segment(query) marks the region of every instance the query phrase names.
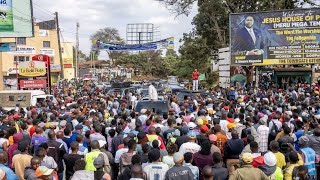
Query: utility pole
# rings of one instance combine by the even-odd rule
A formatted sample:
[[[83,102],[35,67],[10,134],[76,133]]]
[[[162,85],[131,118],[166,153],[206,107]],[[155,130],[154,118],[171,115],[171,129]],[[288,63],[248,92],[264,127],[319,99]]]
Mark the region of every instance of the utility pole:
[[[76,74],[75,75],[77,79],[79,76],[79,69],[78,65],[79,61],[78,63],[79,59],[79,26],[80,28],[79,22],[77,22],[76,27],[76,54],[75,58],[76,56],[75,65],[76,63],[75,72]]]
[[[64,79],[64,69],[62,55],[61,49],[60,34],[59,21],[58,16],[58,12],[55,12],[56,23],[57,29],[58,42],[59,52],[60,63],[61,69],[61,79]]]

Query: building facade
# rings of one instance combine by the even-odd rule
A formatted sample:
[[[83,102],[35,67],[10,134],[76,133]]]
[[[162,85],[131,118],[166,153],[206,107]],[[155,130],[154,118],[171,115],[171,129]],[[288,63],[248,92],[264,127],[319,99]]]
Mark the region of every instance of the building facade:
[[[0,43],[7,42],[16,42],[17,50],[12,52],[0,52],[0,56],[1,62],[0,69],[2,73],[3,83],[0,83],[0,90],[4,90],[6,86],[13,86],[16,84],[18,69],[19,62],[31,61],[33,56],[39,54],[43,54],[47,55],[51,57],[50,68],[51,66],[51,83],[54,84],[59,80],[61,70],[59,52],[58,36],[55,23],[54,21],[47,21],[43,22],[35,23],[34,28],[34,37],[24,38],[0,38]]]

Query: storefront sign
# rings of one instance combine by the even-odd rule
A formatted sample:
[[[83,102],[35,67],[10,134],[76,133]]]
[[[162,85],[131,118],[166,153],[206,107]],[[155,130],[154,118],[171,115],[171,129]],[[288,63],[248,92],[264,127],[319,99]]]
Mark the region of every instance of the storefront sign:
[[[15,67],[10,67],[7,72],[8,75],[12,74],[16,74],[19,69]]]
[[[72,64],[64,64],[64,68],[72,68]]]
[[[53,49],[40,49],[40,54],[42,54],[50,56],[54,56],[55,54],[55,50]]]
[[[46,88],[46,84],[47,84],[46,80],[20,80],[20,88]]]
[[[31,61],[27,62],[19,62],[19,75],[24,76],[30,77],[43,76],[46,74],[46,67],[45,62],[39,61]]]
[[[25,46],[17,46],[16,49],[16,51],[9,52],[7,53],[14,54],[36,54],[36,49],[35,47]]]
[[[50,65],[50,68],[51,72],[60,72],[61,70],[61,66],[59,65]]]

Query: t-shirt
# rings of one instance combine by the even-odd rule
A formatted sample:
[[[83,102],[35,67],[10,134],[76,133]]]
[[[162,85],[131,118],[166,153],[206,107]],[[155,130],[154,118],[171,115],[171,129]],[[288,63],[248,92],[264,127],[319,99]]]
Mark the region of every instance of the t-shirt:
[[[47,138],[43,137],[45,136],[37,135],[36,134],[32,136],[31,143],[33,146],[34,152],[35,154],[39,146],[43,143],[47,142]]]
[[[169,156],[165,156],[162,158],[162,162],[168,165],[169,167],[170,168],[174,166],[175,164],[173,160],[173,156],[171,156],[167,155]]]
[[[85,155],[71,154],[65,154],[63,157],[65,163],[66,169],[66,176],[68,180],[74,173],[74,169],[73,169],[75,165],[75,162],[80,159],[85,157],[83,156]]]
[[[16,154],[18,155],[14,155],[12,159],[12,165],[15,170],[16,175],[19,177],[19,180],[24,180],[24,172],[26,167],[29,167],[31,162],[32,156],[31,156],[27,154]]]
[[[285,156],[280,152],[276,152],[278,153],[274,153],[274,154],[277,160],[276,165],[276,166],[282,169],[282,168],[286,166]]]
[[[157,162],[159,163],[151,163],[147,165],[143,168],[143,170],[147,175],[147,180],[164,180],[165,178],[166,173],[169,169],[168,165],[161,162]]]
[[[179,165],[180,166],[175,165],[175,166],[167,171],[165,179],[168,180],[193,180],[194,178],[194,176],[190,168],[188,167],[183,166]]]

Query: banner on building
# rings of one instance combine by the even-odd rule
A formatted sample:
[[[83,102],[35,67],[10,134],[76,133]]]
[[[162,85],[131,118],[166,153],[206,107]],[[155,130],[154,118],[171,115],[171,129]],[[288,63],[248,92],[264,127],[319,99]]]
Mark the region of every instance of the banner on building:
[[[32,15],[31,0],[0,0],[0,37],[32,37],[33,35],[33,22]]]
[[[235,14],[230,14],[230,37],[231,65],[235,66],[252,65],[256,66],[275,65],[308,64],[316,64],[320,63],[320,9],[299,9],[295,10],[288,10],[268,12],[247,13]]]
[[[31,77],[42,76],[46,75],[46,66],[45,62],[39,61],[27,61],[23,62],[19,62],[19,75],[24,76]]]
[[[49,56],[54,56],[55,54],[55,50],[53,49],[40,49],[40,54],[46,55]]]
[[[34,89],[32,88],[37,89],[46,88],[47,84],[47,81],[45,80],[20,80],[20,88],[29,88],[27,89],[31,88]]]
[[[0,43],[0,52],[7,52],[16,51],[17,50],[16,43]]]
[[[16,49],[16,51],[12,51],[7,53],[14,54],[32,54],[30,55],[36,54],[36,49],[35,47],[27,46],[17,46]]]
[[[151,50],[170,49],[174,49],[174,39],[175,38],[171,37],[162,40],[148,43],[138,44],[124,44],[108,43],[102,42],[99,40],[94,41],[93,44],[93,49],[98,50],[100,49],[110,51],[140,51]]]

